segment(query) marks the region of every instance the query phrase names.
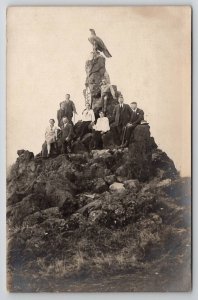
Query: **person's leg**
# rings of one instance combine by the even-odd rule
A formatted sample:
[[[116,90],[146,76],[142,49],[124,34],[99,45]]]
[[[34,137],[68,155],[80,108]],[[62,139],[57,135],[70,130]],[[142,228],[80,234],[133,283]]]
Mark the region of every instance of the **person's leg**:
[[[130,126],[128,126],[126,132],[126,136],[125,141],[123,146],[126,147],[128,147],[133,138],[134,132],[134,130],[136,126],[132,125]]]
[[[120,146],[122,142],[122,140],[123,134],[122,136],[123,132],[123,127],[120,123],[117,127],[117,131],[118,141],[118,145]]]
[[[107,105],[108,98],[106,95],[104,98],[103,109],[105,115],[106,117]]]
[[[89,126],[91,122],[87,121],[83,122],[81,123],[83,123],[81,129],[80,134],[79,135],[81,139],[83,138],[85,134],[89,132],[88,126]]]
[[[111,130],[113,136],[113,140],[114,144],[118,146],[120,143],[119,134],[118,130],[118,126],[113,126],[115,127],[112,126],[110,130]]]
[[[122,145],[123,147],[127,147],[129,143],[132,130],[132,125],[129,125],[125,127],[123,131],[125,132],[123,132]]]
[[[93,130],[93,148],[96,149],[98,148],[98,131]]]
[[[51,143],[47,143],[47,154],[49,157],[51,148]]]
[[[101,132],[99,132],[98,139],[98,147],[99,149],[103,149],[103,141]]]
[[[63,138],[61,141],[61,153],[64,154],[65,154],[66,151],[65,150],[66,146],[65,148],[65,141]]]

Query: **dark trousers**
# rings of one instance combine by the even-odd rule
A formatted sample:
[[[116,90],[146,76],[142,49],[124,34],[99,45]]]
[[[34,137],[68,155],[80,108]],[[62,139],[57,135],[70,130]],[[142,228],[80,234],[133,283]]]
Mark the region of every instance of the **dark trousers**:
[[[126,127],[126,131],[124,141],[128,146],[130,142],[133,137],[133,133],[135,128],[137,125],[134,125],[130,124],[132,125]]]
[[[98,149],[102,149],[103,148],[103,144],[101,132],[99,131],[97,131],[93,130],[93,134],[94,148]]]
[[[61,141],[61,153],[63,154],[67,153],[71,151],[71,140],[69,141],[67,141],[62,138]]]
[[[113,134],[113,139],[115,144],[119,146],[120,145],[122,144],[123,135],[124,127],[126,127],[122,124],[118,124],[117,126],[113,127],[111,127],[111,130]]]
[[[82,122],[78,122],[76,125],[78,126],[75,126],[75,130],[76,136],[80,138],[81,139],[82,139],[84,135],[92,131],[91,130],[90,127],[89,129],[91,122],[92,121],[84,121]]]

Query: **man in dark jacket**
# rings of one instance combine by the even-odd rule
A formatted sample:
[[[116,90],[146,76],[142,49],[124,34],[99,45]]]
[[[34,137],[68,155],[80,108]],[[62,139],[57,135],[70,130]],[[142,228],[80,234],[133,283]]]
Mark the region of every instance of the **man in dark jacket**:
[[[63,117],[66,117],[65,108],[65,103],[63,102],[60,103],[60,109],[57,111],[57,115],[58,125],[61,129],[63,125],[63,120],[62,122]]]
[[[62,122],[63,122],[62,131],[61,144],[62,142],[62,153],[71,152],[71,142],[74,136],[73,127],[71,123],[69,121],[67,117],[63,117]]]
[[[133,102],[130,104],[131,110],[131,116],[129,121],[126,125],[125,139],[125,143],[124,140],[122,145],[123,147],[127,147],[129,144],[132,134],[134,130],[137,125],[141,124],[141,120],[142,122],[144,119],[144,112],[143,110],[138,108],[137,106],[137,102]]]
[[[65,114],[69,121],[70,122],[72,122],[73,113],[76,114],[77,114],[76,108],[74,102],[70,100],[70,94],[66,94],[65,99],[66,100],[62,102],[64,103]]]
[[[131,116],[131,109],[129,105],[124,103],[124,99],[122,95],[120,95],[118,100],[119,102],[120,103],[116,105],[113,112],[113,116],[114,122],[110,125],[113,132],[115,142],[119,145],[121,144],[123,135],[123,131],[126,125],[127,124],[129,123]]]

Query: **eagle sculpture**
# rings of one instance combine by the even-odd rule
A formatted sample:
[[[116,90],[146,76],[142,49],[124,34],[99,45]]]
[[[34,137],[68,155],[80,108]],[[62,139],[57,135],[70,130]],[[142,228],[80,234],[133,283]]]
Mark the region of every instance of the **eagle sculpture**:
[[[91,33],[91,35],[88,39],[93,46],[93,50],[95,51],[99,50],[97,51],[103,52],[106,57],[112,57],[112,56],[109,52],[104,43],[97,35],[96,37],[96,34],[94,30],[95,29],[90,29]]]

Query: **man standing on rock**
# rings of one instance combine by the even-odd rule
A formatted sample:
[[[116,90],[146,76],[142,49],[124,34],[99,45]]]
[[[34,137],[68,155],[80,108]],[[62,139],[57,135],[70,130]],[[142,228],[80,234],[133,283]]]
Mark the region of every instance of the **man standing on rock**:
[[[130,106],[131,108],[131,117],[129,121],[126,125],[125,140],[126,138],[125,143],[123,139],[122,147],[127,147],[129,144],[131,137],[132,134],[134,130],[137,125],[141,124],[141,120],[142,122],[144,119],[144,112],[143,110],[138,108],[137,106],[137,102],[131,102]]]
[[[129,105],[124,103],[124,99],[122,95],[120,95],[118,101],[120,103],[116,105],[113,112],[113,117],[114,121],[111,125],[111,128],[113,132],[114,139],[116,144],[121,145],[125,128],[125,127],[129,122],[131,118],[131,109]]]
[[[57,112],[58,127],[59,126],[62,130],[63,123],[62,121],[63,117],[67,116],[66,115],[65,110],[65,102],[61,102],[60,104],[60,108]]]
[[[70,94],[66,94],[65,99],[65,101],[63,101],[64,105],[65,115],[71,123],[72,125],[72,120],[73,114],[77,114],[76,108],[74,102],[70,100]]]

